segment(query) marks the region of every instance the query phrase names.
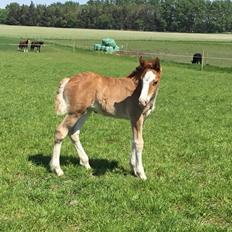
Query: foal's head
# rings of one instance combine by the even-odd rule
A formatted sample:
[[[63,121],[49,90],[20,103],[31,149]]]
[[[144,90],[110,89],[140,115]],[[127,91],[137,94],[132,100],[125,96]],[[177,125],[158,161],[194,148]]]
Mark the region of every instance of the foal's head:
[[[141,57],[140,56],[139,63],[140,61],[140,66],[136,69],[138,69],[142,70],[140,71],[141,75],[140,78],[142,85],[141,94],[140,92],[139,100],[139,104],[144,107],[154,98],[156,91],[159,85],[161,73],[161,69],[160,62],[159,58],[153,59],[155,60],[146,61]]]

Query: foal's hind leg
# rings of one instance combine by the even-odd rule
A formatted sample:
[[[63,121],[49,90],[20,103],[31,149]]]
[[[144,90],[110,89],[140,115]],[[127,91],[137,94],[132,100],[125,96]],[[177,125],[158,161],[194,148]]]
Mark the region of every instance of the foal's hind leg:
[[[70,137],[72,141],[73,142],[80,159],[80,164],[86,168],[86,169],[90,169],[91,168],[89,164],[89,160],[88,156],[83,148],[81,143],[80,141],[79,134],[80,136],[80,131],[84,123],[88,117],[89,116],[89,112],[88,111],[81,115],[81,116],[77,121],[73,128],[72,129],[71,134],[70,132]]]
[[[55,134],[55,143],[54,145],[52,157],[50,163],[50,167],[52,171],[55,171],[58,176],[64,175],[63,174],[63,172],[60,166],[60,154],[62,142],[67,135],[69,131],[69,130],[75,123],[77,119],[76,116],[69,115],[67,116],[66,116],[62,123],[57,127]]]

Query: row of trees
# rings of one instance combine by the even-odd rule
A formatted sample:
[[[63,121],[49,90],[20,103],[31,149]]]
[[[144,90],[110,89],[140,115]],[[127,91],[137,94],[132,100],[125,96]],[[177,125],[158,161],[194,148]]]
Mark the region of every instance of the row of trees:
[[[48,6],[44,5],[35,5],[32,1],[30,5],[20,5],[17,3],[11,3],[4,9],[0,9],[0,23],[15,25],[25,25],[59,27],[82,28],[113,29],[132,30],[155,31],[188,32],[232,32],[232,1],[228,0],[218,0],[214,1],[206,0],[90,0],[86,4],[82,5],[70,1],[63,4],[59,3],[52,4]]]

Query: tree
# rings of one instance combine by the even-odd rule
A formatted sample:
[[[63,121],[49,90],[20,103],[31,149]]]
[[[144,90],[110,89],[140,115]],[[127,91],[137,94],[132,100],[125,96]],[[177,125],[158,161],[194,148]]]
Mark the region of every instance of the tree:
[[[6,6],[7,14],[6,23],[12,25],[19,25],[20,23],[20,5],[17,3],[12,3]]]
[[[5,9],[0,9],[0,24],[5,24],[6,23],[7,15],[7,10]]]
[[[6,9],[0,11],[0,22],[9,24],[20,25],[34,25],[60,27],[74,27],[89,28],[112,29],[156,31],[187,32],[232,32],[232,4],[231,0],[217,0],[213,1],[209,0],[89,0],[86,4],[80,5],[71,1],[64,3],[55,3],[48,6],[44,5],[35,5],[32,1],[29,6],[12,3],[7,6]]]

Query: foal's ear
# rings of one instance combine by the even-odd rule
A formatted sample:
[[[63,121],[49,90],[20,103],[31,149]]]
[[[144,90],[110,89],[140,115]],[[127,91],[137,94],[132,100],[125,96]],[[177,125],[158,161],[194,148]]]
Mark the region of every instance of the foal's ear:
[[[142,56],[140,56],[139,59],[140,66],[144,66],[145,61],[144,61]]]
[[[160,72],[161,71],[160,60],[157,56],[156,58],[153,62],[153,69],[157,71],[158,72]]]

